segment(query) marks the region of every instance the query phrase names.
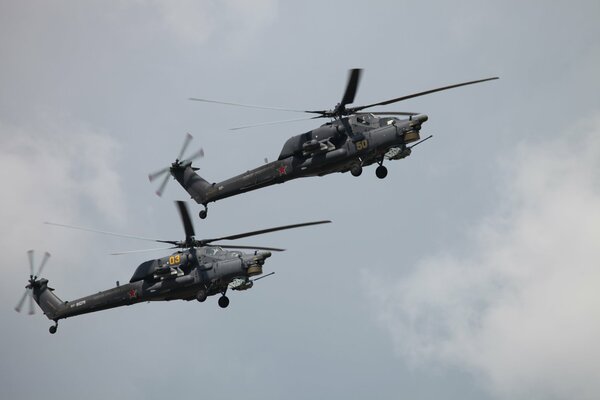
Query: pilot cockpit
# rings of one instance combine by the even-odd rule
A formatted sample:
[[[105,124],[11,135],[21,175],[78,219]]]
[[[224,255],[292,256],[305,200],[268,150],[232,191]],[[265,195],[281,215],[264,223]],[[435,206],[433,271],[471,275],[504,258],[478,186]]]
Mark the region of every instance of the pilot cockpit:
[[[205,255],[208,256],[217,256],[223,253],[223,249],[221,247],[213,246],[209,246],[211,247],[206,247],[204,250]]]
[[[369,126],[370,124],[371,117],[367,114],[359,114],[361,115],[357,115],[355,119],[356,123]]]

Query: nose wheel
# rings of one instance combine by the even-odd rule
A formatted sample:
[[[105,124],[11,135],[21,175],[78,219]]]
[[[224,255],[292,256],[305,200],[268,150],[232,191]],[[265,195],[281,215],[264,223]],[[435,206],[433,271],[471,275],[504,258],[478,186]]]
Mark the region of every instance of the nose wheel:
[[[199,291],[196,296],[197,301],[202,302],[204,302],[207,298],[207,292],[204,290],[199,290]]]
[[[360,176],[362,173],[362,166],[358,164],[357,164],[353,166],[352,167],[350,170],[351,174],[356,177]]]
[[[58,322],[59,321],[55,321],[55,325],[51,326],[49,329],[49,333],[51,334],[55,334],[57,332]]]

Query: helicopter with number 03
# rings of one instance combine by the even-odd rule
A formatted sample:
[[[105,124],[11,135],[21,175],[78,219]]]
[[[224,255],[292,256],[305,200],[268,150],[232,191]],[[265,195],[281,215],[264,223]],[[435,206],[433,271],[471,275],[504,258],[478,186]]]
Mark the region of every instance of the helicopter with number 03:
[[[139,265],[128,283],[121,285],[117,282],[116,287],[71,301],[63,301],[53,293],[54,289],[48,287],[48,280],[39,277],[51,254],[45,253],[37,273],[34,274],[34,250],[28,252],[31,273],[25,292],[15,308],[19,313],[29,297],[29,314],[35,314],[34,300],[40,307],[46,316],[55,323],[49,329],[50,333],[56,333],[59,320],[79,315],[148,301],[193,300],[204,302],[208,296],[220,295],[218,303],[221,308],[226,308],[229,304],[229,299],[226,295],[228,290],[240,291],[252,288],[256,280],[275,274],[274,272],[261,276],[265,260],[271,256],[271,251],[284,251],[284,249],[258,246],[228,245],[213,243],[219,241],[233,240],[278,231],[332,222],[326,220],[282,226],[210,239],[195,240],[195,233],[185,202],[176,202],[184,227],[186,238],[182,241],[156,240],[54,223],[46,224],[122,237],[152,241],[173,245],[167,249],[179,249],[175,252],[165,257],[146,261]],[[254,249],[252,253],[226,249]]]
[[[368,108],[386,105],[445,90],[497,79],[496,77],[460,83],[429,90],[362,106],[349,107],[354,101],[361,75],[361,69],[352,69],[341,101],[331,110],[295,110],[234,103],[196,98],[190,100],[251,108],[306,113],[315,115],[309,118],[271,122],[232,129],[238,129],[306,119],[328,118],[330,121],[313,130],[289,138],[285,143],[277,160],[217,183],[210,183],[196,173],[197,169],[192,166],[192,161],[204,155],[202,148],[187,159],[182,157],[192,138],[188,133],[182,149],[176,160],[169,166],[149,175],[151,182],[165,174],[165,176],[156,193],[161,196],[171,175],[175,178],[197,203],[205,206],[198,215],[203,219],[207,217],[208,203],[275,184],[279,184],[301,177],[322,176],[336,172],[349,172],[354,176],[360,176],[364,166],[378,164],[375,175],[382,180],[388,173],[383,161],[397,160],[409,157],[413,147],[432,137],[421,139],[420,132],[423,123],[428,120],[428,116],[420,113],[395,111],[363,111]],[[402,120],[398,116],[409,117]]]

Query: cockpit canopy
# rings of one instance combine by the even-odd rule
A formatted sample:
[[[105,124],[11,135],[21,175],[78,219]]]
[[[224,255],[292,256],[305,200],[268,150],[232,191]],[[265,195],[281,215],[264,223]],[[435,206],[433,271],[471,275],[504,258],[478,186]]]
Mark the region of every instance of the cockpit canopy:
[[[213,257],[218,256],[224,252],[222,248],[217,246],[208,246],[204,248],[203,247],[203,251],[204,255],[211,257]]]

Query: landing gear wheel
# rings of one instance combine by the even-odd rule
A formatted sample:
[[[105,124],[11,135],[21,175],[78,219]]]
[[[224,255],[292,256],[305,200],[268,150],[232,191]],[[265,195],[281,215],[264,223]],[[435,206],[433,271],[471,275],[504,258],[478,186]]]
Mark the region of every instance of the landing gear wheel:
[[[223,296],[219,298],[218,303],[221,308],[225,308],[228,307],[230,301],[229,301],[228,297],[224,296]]]
[[[207,298],[207,294],[205,290],[201,290],[197,293],[196,297],[197,301],[202,302],[204,302]]]
[[[356,165],[352,167],[350,171],[353,176],[357,177],[361,175],[362,173],[362,166],[358,165]]]
[[[50,327],[49,330],[50,334],[55,334],[57,331],[57,325],[54,325]]]
[[[376,168],[376,176],[380,179],[382,179],[386,177],[388,173],[388,171],[386,167],[382,165],[380,165],[380,166]]]
[[[207,216],[207,210],[205,207],[205,209],[200,211],[199,213],[199,217],[202,219],[205,219]]]

